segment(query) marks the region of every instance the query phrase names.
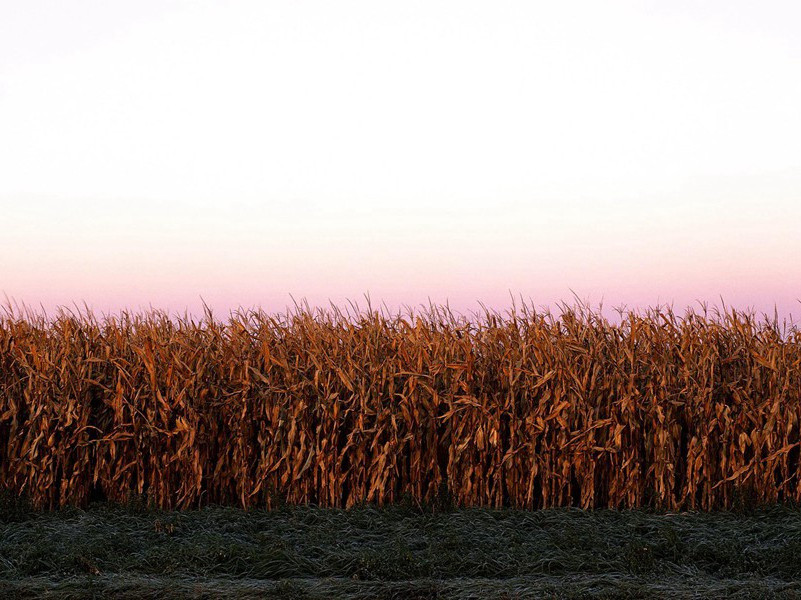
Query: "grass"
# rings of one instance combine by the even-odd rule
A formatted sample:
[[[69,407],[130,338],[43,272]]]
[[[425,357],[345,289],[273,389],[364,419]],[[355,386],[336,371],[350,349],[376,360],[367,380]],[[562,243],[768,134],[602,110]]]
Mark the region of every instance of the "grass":
[[[273,511],[215,507],[177,512],[104,504],[42,512],[9,502],[0,512],[0,596],[14,598],[353,598],[695,598],[699,597],[774,598],[801,598],[801,512],[783,506],[740,512],[684,513],[564,509],[536,511],[477,509],[434,511],[402,506],[378,508],[365,506],[347,510],[287,506]]]

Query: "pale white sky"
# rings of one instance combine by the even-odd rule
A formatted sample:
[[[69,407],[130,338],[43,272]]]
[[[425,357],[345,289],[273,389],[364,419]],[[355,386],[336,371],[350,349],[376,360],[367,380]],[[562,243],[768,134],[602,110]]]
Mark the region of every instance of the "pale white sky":
[[[102,310],[151,304],[175,310],[198,307],[200,295],[220,309],[240,305],[282,309],[292,295],[320,302],[370,294],[396,304],[448,299],[455,305],[471,309],[478,300],[505,307],[510,289],[543,304],[570,297],[570,289],[594,301],[635,304],[724,298],[736,305],[801,313],[801,40],[801,2],[690,2],[132,2],[0,1],[0,292],[38,306],[85,300]]]

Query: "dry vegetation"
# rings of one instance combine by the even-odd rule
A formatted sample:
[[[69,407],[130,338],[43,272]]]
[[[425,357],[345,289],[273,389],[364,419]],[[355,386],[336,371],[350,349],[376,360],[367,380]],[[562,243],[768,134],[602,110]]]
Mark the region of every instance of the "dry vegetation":
[[[434,502],[446,492],[456,505],[535,508],[571,505],[590,507],[728,508],[745,496],[764,503],[801,501],[799,430],[801,411],[801,332],[746,313],[675,315],[666,309],[624,314],[618,324],[582,307],[566,309],[557,316],[525,307],[503,315],[489,312],[466,319],[438,306],[420,314],[296,310],[284,316],[242,311],[226,320],[175,318],[156,312],[101,318],[63,311],[54,318],[10,312],[0,319],[0,487],[27,497],[40,507],[85,503],[93,498],[120,501],[142,495],[159,507],[186,508],[211,503],[269,507],[277,501],[338,507],[366,502]]]

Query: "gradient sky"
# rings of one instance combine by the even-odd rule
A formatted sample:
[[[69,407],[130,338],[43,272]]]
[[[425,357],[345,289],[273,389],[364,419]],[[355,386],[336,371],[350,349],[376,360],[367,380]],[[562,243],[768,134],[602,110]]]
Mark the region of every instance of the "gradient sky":
[[[491,2],[328,2],[0,1],[0,293],[37,307],[85,301],[99,311],[152,306],[178,311],[199,309],[202,298],[217,310],[257,305],[274,311],[303,296],[314,304],[360,298],[366,293],[393,306],[447,300],[460,311],[476,308],[478,299],[498,308],[508,307],[510,291],[542,305],[573,297],[636,306],[704,300],[797,316],[801,311],[801,4],[795,1]]]

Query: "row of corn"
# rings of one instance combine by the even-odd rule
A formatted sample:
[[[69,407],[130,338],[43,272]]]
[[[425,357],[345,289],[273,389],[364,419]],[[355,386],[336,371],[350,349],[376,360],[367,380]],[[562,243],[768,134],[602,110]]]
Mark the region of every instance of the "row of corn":
[[[143,497],[161,508],[187,508],[211,503],[266,507],[281,502],[346,508],[361,502],[434,502],[445,491],[457,505],[537,508],[572,505],[586,507],[729,508],[745,496],[766,503],[800,501],[801,331],[745,312],[675,314],[667,309],[622,313],[614,321],[578,305],[553,314],[526,307],[502,314],[489,311],[466,318],[434,305],[420,313],[347,312],[301,308],[279,315],[248,310],[223,318],[175,318],[159,312],[98,317],[62,311],[54,317],[9,312],[0,318],[0,490],[25,496],[41,507]]]

